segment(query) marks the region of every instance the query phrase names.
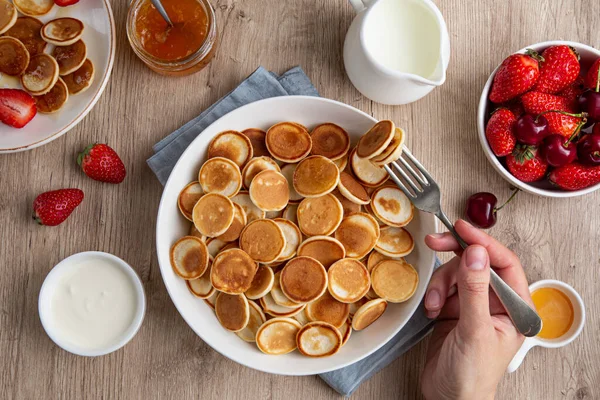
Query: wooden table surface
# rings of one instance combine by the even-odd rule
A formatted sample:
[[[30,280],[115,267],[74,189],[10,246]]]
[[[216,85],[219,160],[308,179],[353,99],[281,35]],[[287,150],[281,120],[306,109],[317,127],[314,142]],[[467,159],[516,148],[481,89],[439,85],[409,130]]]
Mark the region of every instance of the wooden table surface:
[[[490,72],[507,54],[529,44],[552,39],[574,40],[600,48],[600,3],[596,0],[456,0],[436,1],[446,19],[451,37],[452,55],[446,84],[415,104],[393,107],[376,104],[363,97],[348,81],[342,65],[342,43],[354,13],[346,0],[211,0],[217,15],[221,46],[209,67],[197,74],[183,78],[165,78],[148,70],[130,49],[125,32],[127,0],[111,0],[117,25],[117,55],[110,83],[94,110],[71,132],[41,148],[27,152],[0,156],[0,257],[0,397],[20,399],[56,398],[77,399],[87,398],[314,399],[340,398],[317,377],[279,377],[244,368],[216,353],[190,330],[171,302],[161,278],[155,252],[155,220],[162,188],[144,161],[152,154],[152,145],[224,95],[260,65],[279,73],[300,64],[324,97],[342,101],[381,119],[393,119],[408,132],[408,145],[442,185],[444,206],[453,219],[462,216],[466,196],[484,189],[506,199],[510,188],[487,162],[476,138],[476,110],[481,90]],[[599,399],[600,364],[598,270],[600,263],[600,191],[577,199],[553,200],[522,193],[501,215],[491,233],[520,255],[530,282],[546,278],[560,279],[574,286],[587,302],[587,326],[578,340],[562,350],[533,349],[519,370],[501,381],[498,398],[533,399]],[[128,346],[110,355],[93,359],[74,356],[56,347],[42,330],[37,313],[37,297],[44,278],[57,262],[74,253],[89,250],[109,251],[129,262],[142,277],[148,297],[148,311],[142,329]],[[427,344],[427,339],[361,386],[353,398],[377,399],[420,398],[419,380]],[[94,182],[83,175],[74,161],[78,151],[93,141],[110,143],[122,157],[129,173],[124,183],[116,186]],[[66,223],[54,228],[37,226],[31,219],[31,204],[38,193],[64,187],[79,187],[87,197]]]

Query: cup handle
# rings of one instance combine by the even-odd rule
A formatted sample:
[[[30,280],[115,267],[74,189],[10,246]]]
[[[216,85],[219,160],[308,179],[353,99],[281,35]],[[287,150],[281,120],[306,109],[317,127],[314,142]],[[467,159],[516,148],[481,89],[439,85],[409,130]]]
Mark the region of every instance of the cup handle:
[[[350,3],[357,13],[361,12],[370,6],[374,1],[375,0],[349,0]]]
[[[536,345],[536,340],[533,338],[526,338],[521,347],[516,354],[512,360],[507,368],[507,373],[511,373],[517,370],[522,363],[526,355],[530,349]]]

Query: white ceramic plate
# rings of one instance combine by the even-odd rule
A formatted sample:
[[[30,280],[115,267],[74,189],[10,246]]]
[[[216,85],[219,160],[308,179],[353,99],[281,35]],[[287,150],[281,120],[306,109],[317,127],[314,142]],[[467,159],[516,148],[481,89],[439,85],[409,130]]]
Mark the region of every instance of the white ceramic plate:
[[[298,96],[267,99],[249,104],[222,117],[207,128],[188,148],[180,158],[165,186],[158,212],[157,231],[157,253],[162,276],[168,291],[175,305],[189,326],[207,343],[220,353],[245,366],[270,373],[288,375],[305,375],[322,373],[340,368],[360,360],[378,349],[394,336],[406,323],[413,314],[423,297],[434,266],[435,254],[424,245],[424,236],[437,230],[434,218],[431,214],[418,213],[408,227],[415,240],[415,250],[407,259],[418,270],[420,281],[416,294],[407,302],[400,304],[390,304],[382,317],[367,329],[354,334],[337,355],[320,359],[305,357],[296,352],[280,356],[271,356],[261,353],[254,343],[247,343],[221,327],[211,308],[191,294],[182,279],[175,275],[169,261],[169,249],[176,240],[187,234],[190,224],[181,214],[177,206],[177,198],[180,191],[186,184],[197,179],[198,170],[206,158],[208,144],[215,135],[224,130],[241,130],[252,127],[267,129],[275,123],[283,121],[296,121],[311,128],[320,123],[333,122],[340,125],[350,133],[353,143],[377,121],[371,116],[345,104],[322,98]]]
[[[63,8],[54,6],[50,12],[38,19],[45,23],[53,19],[61,17],[72,17],[81,20],[86,27],[82,38],[87,47],[87,57],[93,62],[95,69],[94,83],[83,93],[71,96],[63,108],[59,112],[52,114],[37,114],[31,122],[21,129],[16,129],[0,123],[0,153],[8,153],[28,150],[45,144],[61,136],[70,130],[86,116],[96,103],[107,84],[113,64],[115,53],[115,24],[111,8],[108,0],[83,0],[75,5]],[[0,88],[23,88],[17,78],[0,74]],[[46,52],[50,52],[53,46],[47,45]]]

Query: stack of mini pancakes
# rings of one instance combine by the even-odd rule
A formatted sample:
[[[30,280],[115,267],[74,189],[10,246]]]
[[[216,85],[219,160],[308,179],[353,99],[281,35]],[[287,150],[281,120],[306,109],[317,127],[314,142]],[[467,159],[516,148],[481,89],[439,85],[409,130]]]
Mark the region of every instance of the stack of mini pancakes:
[[[389,303],[403,303],[415,293],[419,279],[417,271],[402,258],[413,250],[414,240],[405,226],[413,219],[414,209],[407,197],[395,186],[386,183],[389,176],[381,166],[400,157],[405,134],[390,121],[380,121],[363,135],[355,148],[350,151],[350,137],[343,128],[332,123],[321,124],[310,131],[300,123],[288,122],[277,123],[265,132],[258,129],[221,132],[210,142],[207,161],[200,168],[197,181],[189,183],[180,193],[177,203],[183,216],[192,222],[188,235],[178,240],[171,248],[171,263],[176,274],[185,279],[189,290],[213,308],[221,325],[247,342],[255,342],[260,350],[267,354],[285,354],[297,349],[306,356],[319,357],[335,354],[348,340],[353,330],[364,330],[382,315]]]
[[[13,4],[6,0],[0,0],[0,73],[20,78],[21,87],[34,97],[38,111],[42,113],[53,113],[59,111],[66,103],[69,96],[83,92],[92,84],[94,77],[94,66],[87,56],[87,47],[81,39],[84,29],[83,23],[77,19],[65,17],[52,20],[45,24],[36,18],[49,12],[54,4],[53,0],[13,0]],[[45,51],[48,44],[52,47],[47,54]],[[18,16],[19,12],[24,16]]]

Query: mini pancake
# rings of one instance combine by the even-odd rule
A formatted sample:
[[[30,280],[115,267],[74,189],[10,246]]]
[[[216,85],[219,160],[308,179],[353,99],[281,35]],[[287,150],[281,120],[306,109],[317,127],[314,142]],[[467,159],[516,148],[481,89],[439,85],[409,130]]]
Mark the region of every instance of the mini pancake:
[[[302,327],[297,334],[297,346],[299,351],[304,355],[311,357],[323,357],[330,356],[338,352],[342,345],[343,339],[341,334],[335,326],[325,322],[312,322]]]
[[[307,129],[297,123],[284,122],[273,125],[267,132],[265,139],[267,148],[270,154],[277,160],[288,163],[296,163],[305,158],[310,152],[312,148],[312,141]]]
[[[93,82],[95,75],[95,71],[93,63],[88,59],[86,59],[81,67],[75,71],[62,77],[68,89],[70,94],[78,94],[83,92],[89,88]]]
[[[355,149],[350,156],[350,164],[353,172],[357,180],[363,185],[369,187],[376,187],[380,186],[388,180],[389,176],[386,170],[373,164],[371,161],[358,157]]]
[[[281,229],[276,223],[271,220],[263,219],[259,219],[248,223],[241,233],[239,241],[241,249],[245,251],[255,262],[268,263],[275,261],[281,255],[285,248],[285,237]]]
[[[243,184],[245,188],[249,188],[252,180],[259,173],[265,170],[271,170],[275,171],[280,172],[280,167],[275,161],[268,157],[264,156],[260,157],[254,157],[247,163],[242,171]]]
[[[255,300],[260,298],[264,296],[271,291],[275,281],[273,270],[267,266],[259,266],[248,290],[246,290],[245,294],[248,299]]]
[[[69,95],[67,87],[63,80],[59,76],[59,78],[51,90],[47,93],[43,95],[39,96],[34,96],[35,101],[38,112],[48,114],[54,113],[60,110],[66,103],[69,97]]]
[[[41,53],[30,58],[29,64],[20,78],[22,86],[31,94],[35,96],[39,96],[49,92],[57,81],[59,76],[59,67],[55,59],[45,53]]]
[[[232,241],[234,242],[228,242],[225,246],[224,245],[218,253],[223,252],[230,249],[239,249],[239,245],[237,241]]]
[[[357,145],[356,149],[358,157],[365,159],[371,159],[381,154],[391,142],[395,133],[395,125],[392,121],[384,120],[377,123],[366,133],[362,136]]]
[[[199,232],[204,235],[210,237],[216,237],[226,232],[233,222],[235,211],[233,204],[229,198],[220,194],[214,193],[208,193],[201,197],[196,203],[192,212],[192,218],[195,225]]]
[[[331,295],[339,301],[346,303],[353,303],[364,297],[371,287],[370,276],[366,267],[359,261],[354,259],[346,258],[338,261],[331,266],[328,271],[328,288]]]
[[[283,292],[281,288],[280,282],[281,276],[281,271],[274,274],[274,283],[270,294],[274,302],[283,307],[296,308],[300,305],[299,304],[289,299]]]
[[[258,329],[266,322],[266,317],[260,307],[256,303],[252,301],[248,301],[249,309],[250,314],[248,323],[245,328],[240,331],[236,332],[236,335],[246,342],[255,342]]]
[[[357,302],[350,304],[349,317],[349,319],[352,319],[357,310],[369,300],[365,297],[362,298],[357,301]]]
[[[384,260],[394,259],[398,259],[396,258],[387,256],[375,250],[369,254],[367,264],[367,268],[370,273],[374,267],[380,262]]]
[[[396,127],[394,136],[392,140],[386,149],[379,155],[370,160],[376,165],[382,167],[398,159],[402,154],[403,146],[405,135],[403,130],[397,127]]]
[[[344,324],[339,328],[338,329],[342,337],[342,347],[344,346],[350,337],[352,332],[352,323],[350,318],[348,318]]]
[[[405,194],[397,186],[385,186],[375,190],[371,196],[371,208],[376,217],[387,225],[399,227],[407,225],[414,218],[414,208],[411,202]]]
[[[302,304],[295,307],[287,307],[278,305],[274,300],[271,294],[272,293],[268,293],[259,299],[259,302],[265,313],[266,313],[274,317],[292,317],[296,315],[302,311],[307,305]]]
[[[343,218],[343,209],[341,204],[337,198],[331,194],[327,194],[323,196],[315,198],[305,198],[298,207],[297,212],[298,225],[301,231],[307,236],[315,236],[320,235],[327,236],[333,233],[339,226]]]
[[[331,192],[335,189],[339,181],[339,170],[335,164],[330,160],[321,156],[310,156],[300,162],[297,166],[293,176],[293,185],[297,193],[305,197],[319,197]]]
[[[195,296],[202,299],[206,299],[210,297],[215,292],[215,288],[212,285],[210,278],[212,261],[209,261],[209,265],[205,272],[199,278],[192,280],[186,280],[186,284],[191,293]]]
[[[219,157],[223,157],[231,160],[237,164],[241,169],[253,156],[253,149],[250,139],[238,131],[223,131],[213,138],[208,147],[208,158]]]
[[[206,241],[207,246],[209,253],[210,256],[214,258],[228,243],[221,240],[217,238],[208,238]]]
[[[189,233],[188,231],[188,236],[192,236],[196,237],[200,239],[204,242],[206,243],[207,241],[207,237],[203,235],[196,229],[194,224],[192,223],[190,226]],[[210,247],[209,249],[209,255],[213,256],[212,255],[210,251]],[[213,240],[215,239],[211,239],[209,240]]]
[[[295,319],[302,325],[304,325],[310,322],[310,321],[306,315],[306,308],[304,308],[304,309],[293,317]]]
[[[257,174],[251,182],[249,190],[249,194],[252,201],[259,209],[266,211],[276,211],[283,210],[289,202],[289,191],[287,181],[283,175],[279,172],[271,170],[266,170]]]
[[[298,256],[306,256],[314,258],[324,266],[326,270],[329,269],[332,264],[345,257],[345,250],[343,245],[335,238],[328,236],[315,236],[308,238],[299,245],[297,252]]]
[[[256,343],[258,347],[263,353],[271,355],[281,355],[289,353],[295,350],[297,346],[296,341],[296,337],[301,325],[295,320],[291,318],[274,318],[265,322],[258,330],[256,336]]]
[[[216,299],[219,293],[216,289],[213,294],[209,297],[206,299],[204,299],[204,301],[214,312],[215,308]]]
[[[348,134],[344,129],[337,125],[332,123],[324,123],[314,128],[310,135],[312,140],[312,149],[311,154],[323,156],[332,160],[337,160],[345,157],[349,151],[350,143],[350,139]]]
[[[198,180],[202,187],[205,193],[217,193],[229,197],[235,196],[241,188],[242,184],[242,177],[238,167],[233,161],[222,157],[215,157],[208,160],[203,164],[199,171]]]
[[[181,191],[178,197],[178,206],[180,211],[185,218],[193,222],[192,214],[193,208],[197,202],[202,196],[204,192],[200,184],[196,181],[194,181],[185,186]]]
[[[209,263],[209,254],[206,244],[201,240],[196,237],[189,236],[185,236],[174,243],[170,251],[170,261],[174,271],[177,275],[186,280],[190,280],[199,278],[204,274],[208,267]]]
[[[299,204],[297,204],[289,203],[287,207],[285,208],[281,217],[292,222],[298,226],[297,210],[299,206]]]
[[[234,332],[238,332],[244,329],[248,325],[250,317],[250,311],[248,301],[244,295],[238,294],[219,293],[215,303],[215,311],[217,318],[223,327],[228,330]]]
[[[247,191],[240,191],[239,193],[231,198],[232,202],[241,206],[245,213],[248,223],[257,219],[261,219],[265,218],[265,212],[257,207],[252,201]]]
[[[344,171],[348,163],[348,156],[345,156],[341,158],[333,161],[335,163],[338,168],[340,172]]]
[[[376,251],[386,256],[393,258],[397,258],[404,257],[410,254],[414,248],[414,241],[412,236],[405,228],[390,227],[380,228],[380,236],[375,247]]]
[[[381,298],[393,303],[400,303],[406,301],[412,297],[416,290],[419,282],[419,277],[417,272],[414,267],[403,260],[384,260],[376,265],[371,274],[373,290]]]
[[[343,244],[346,251],[346,257],[360,259],[367,255],[375,246],[380,235],[380,230],[376,220],[368,214],[364,213],[356,213],[344,218],[335,233],[335,237]]]
[[[372,287],[371,287],[369,291],[365,296],[365,298],[369,300],[378,299],[381,297],[375,293],[375,292]]]
[[[242,250],[234,248],[220,252],[214,259],[211,271],[211,283],[216,289],[222,292],[232,294],[240,294],[246,292],[251,286],[253,280],[259,266]]]
[[[54,0],[13,0],[13,3],[17,10],[23,14],[29,16],[40,16],[46,14],[51,10],[54,5]]]
[[[349,200],[354,203],[362,205],[367,204],[371,201],[370,197],[363,186],[353,177],[349,174],[343,171],[340,175],[340,180],[338,184],[338,188],[341,194]]]
[[[280,281],[281,288],[286,297],[297,303],[307,303],[317,299],[327,290],[327,272],[321,263],[310,257],[303,256],[294,258],[285,265],[281,272]]]
[[[25,71],[30,61],[30,56],[25,46],[18,40],[12,37],[0,37],[0,73],[12,76],[19,76]]]
[[[265,218],[267,219],[271,219],[282,218],[283,212],[283,208],[282,210],[276,211],[270,211],[265,213]]]
[[[290,196],[289,201],[292,202],[298,202],[302,200],[303,196],[299,194],[296,191],[293,184],[293,179],[294,173],[298,164],[286,164],[281,168],[281,172],[286,179],[288,183],[289,192]]]
[[[283,233],[285,238],[285,246],[283,251],[276,261],[285,261],[290,259],[296,255],[297,249],[302,240],[302,235],[300,229],[292,222],[288,220],[281,218],[277,218],[272,220],[279,226]]]
[[[364,208],[366,212],[374,218],[377,222],[380,228],[388,226],[388,225],[381,221],[374,213],[372,209],[371,204],[367,204],[369,205],[364,205]]]
[[[15,24],[5,33],[6,35],[17,39],[24,44],[28,51],[30,56],[33,56],[44,52],[47,43],[42,39],[40,34],[43,23],[37,19],[32,17],[24,16],[18,18]]]
[[[306,315],[310,321],[321,321],[329,323],[338,328],[344,324],[348,317],[350,308],[349,304],[340,302],[330,295],[329,291],[325,291],[325,293],[318,299],[308,304],[306,308]]]
[[[85,62],[87,55],[87,48],[85,44],[82,40],[79,40],[68,46],[56,46],[52,54],[59,66],[59,71],[60,75],[67,75],[79,69]]]
[[[232,223],[225,233],[217,237],[224,242],[233,242],[238,240],[242,230],[246,225],[247,221],[245,213],[243,209],[239,205],[234,203],[235,215]]]
[[[80,20],[73,18],[57,18],[46,23],[42,28],[40,34],[45,41],[56,46],[69,46],[81,39],[84,29],[84,25]]]
[[[0,34],[4,33],[8,30],[16,23],[18,15],[17,11],[13,4],[5,0],[0,0]]]
[[[335,189],[332,193],[340,202],[342,204],[343,212],[344,217],[356,213],[361,212],[362,206],[351,201],[341,194],[339,190]]]
[[[244,135],[249,138],[253,149],[253,157],[271,156],[266,146],[265,140],[266,132],[260,129],[252,128],[240,132]]]
[[[369,301],[359,308],[356,312],[352,320],[352,328],[358,331],[363,330],[377,320],[385,311],[387,307],[387,302],[383,299],[375,299]]]

